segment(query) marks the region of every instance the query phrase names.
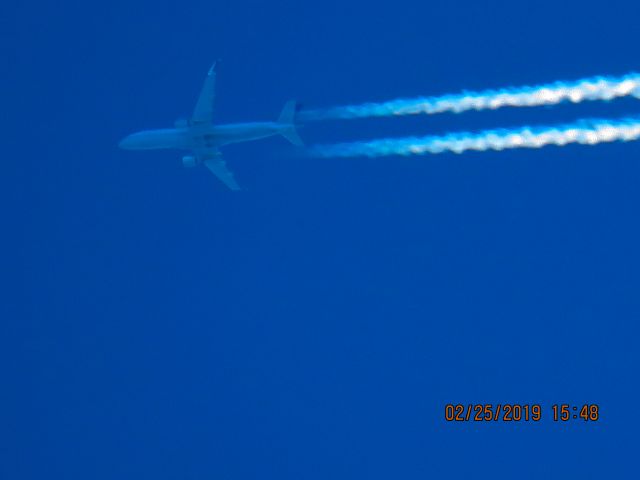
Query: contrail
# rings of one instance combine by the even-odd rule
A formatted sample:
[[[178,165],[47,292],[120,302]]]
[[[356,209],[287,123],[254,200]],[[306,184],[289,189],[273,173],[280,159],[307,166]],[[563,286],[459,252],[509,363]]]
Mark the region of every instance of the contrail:
[[[640,74],[633,73],[620,77],[593,77],[571,82],[558,82],[536,86],[515,87],[475,92],[464,92],[459,94],[394,100],[380,103],[367,103],[359,105],[341,106],[324,109],[301,111],[298,118],[302,121],[311,121],[335,119],[346,119],[423,114],[435,114],[447,112],[459,113],[471,110],[493,110],[505,107],[529,107],[554,105],[564,102],[579,103],[585,101],[610,100],[621,97],[630,96],[640,99]]]
[[[376,140],[360,142],[321,145],[310,147],[309,152],[312,156],[323,157],[355,157],[359,156],[376,157],[394,155],[412,155],[435,154],[446,152],[462,153],[469,150],[480,151],[522,148],[539,148],[549,145],[563,146],[571,143],[594,145],[606,142],[640,140],[640,117],[631,117],[618,120],[595,119],[578,121],[574,123],[555,126],[529,127],[489,130],[473,133],[468,132],[454,133],[441,136],[414,137]]]

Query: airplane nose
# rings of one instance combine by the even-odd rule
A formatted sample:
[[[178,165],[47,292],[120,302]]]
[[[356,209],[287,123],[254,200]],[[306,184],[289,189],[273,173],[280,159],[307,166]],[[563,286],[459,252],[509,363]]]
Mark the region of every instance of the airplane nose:
[[[128,150],[147,150],[167,148],[174,148],[181,145],[183,141],[183,134],[172,129],[161,129],[157,130],[146,130],[131,134],[124,138],[119,143],[119,147]]]
[[[131,137],[133,136],[129,135],[121,140],[118,145],[120,149],[129,149],[131,146],[132,141]]]

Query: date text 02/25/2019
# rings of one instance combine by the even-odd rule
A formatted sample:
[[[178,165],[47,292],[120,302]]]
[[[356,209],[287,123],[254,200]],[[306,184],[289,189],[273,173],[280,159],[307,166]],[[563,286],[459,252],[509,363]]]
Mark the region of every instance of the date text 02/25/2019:
[[[600,420],[599,404],[582,404],[578,405],[566,404],[552,404],[545,414],[542,404],[445,404],[444,417],[447,422],[517,422],[524,421],[539,422],[545,418],[549,418],[556,422],[567,422],[577,420],[581,420],[585,422],[594,422]]]

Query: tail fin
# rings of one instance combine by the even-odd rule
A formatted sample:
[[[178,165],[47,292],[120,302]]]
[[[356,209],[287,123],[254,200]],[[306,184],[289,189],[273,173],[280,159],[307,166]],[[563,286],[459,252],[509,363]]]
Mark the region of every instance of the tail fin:
[[[297,106],[296,101],[292,100],[286,103],[279,117],[278,122],[283,125],[284,129],[280,132],[282,136],[296,146],[304,146],[303,142],[296,131],[295,121]]]

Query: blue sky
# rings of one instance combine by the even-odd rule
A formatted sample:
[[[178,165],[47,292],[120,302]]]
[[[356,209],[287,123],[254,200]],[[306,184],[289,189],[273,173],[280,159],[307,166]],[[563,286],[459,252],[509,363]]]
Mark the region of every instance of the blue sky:
[[[168,126],[191,111],[211,60],[221,57],[215,113],[220,122],[275,119],[285,101],[293,97],[312,107],[491,88],[637,71],[637,6],[631,2],[424,2],[405,0],[377,4],[361,1],[300,2],[240,0],[232,2],[29,2],[9,6],[3,22],[4,173],[6,300],[1,308],[5,390],[0,441],[0,477],[10,479],[62,478],[249,479],[403,478],[627,478],[634,469],[638,403],[639,233],[637,212],[640,145],[634,143],[411,158],[347,159],[300,159],[280,137],[227,148],[224,155],[246,191],[233,195],[202,169],[182,169],[178,152],[131,153],[117,150],[118,140],[135,130]],[[308,144],[570,121],[582,117],[615,117],[637,113],[636,100],[443,116],[316,123],[300,128]],[[540,423],[446,423],[443,416],[446,403],[541,403],[544,417]],[[551,404],[599,403],[602,419],[596,423],[551,421]]]

